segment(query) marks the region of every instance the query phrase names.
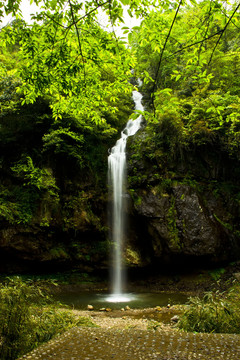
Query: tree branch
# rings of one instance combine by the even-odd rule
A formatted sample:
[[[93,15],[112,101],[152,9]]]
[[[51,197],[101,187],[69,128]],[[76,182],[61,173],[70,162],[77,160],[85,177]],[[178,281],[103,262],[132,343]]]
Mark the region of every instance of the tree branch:
[[[228,19],[229,17],[225,10],[223,11],[222,9],[222,12]],[[238,27],[231,19],[232,24],[238,29],[240,29],[239,25]]]
[[[215,51],[221,39],[223,34],[226,30],[227,27],[231,21],[236,12],[240,6],[240,2],[235,9],[233,13],[224,27],[215,45],[209,60],[208,65],[209,66],[213,57]]]
[[[119,54],[120,52],[120,51],[118,39],[116,35],[112,18],[112,14],[111,3],[112,0],[108,0],[109,16],[112,28],[113,35],[116,42],[116,47],[118,48]],[[122,58],[120,56],[121,62],[122,65],[123,63]]]
[[[100,4],[93,9],[91,10],[87,13],[75,21],[66,28],[69,28],[73,26],[74,25],[75,27],[77,23],[82,20],[86,17],[87,17],[92,13],[94,12],[99,8],[109,3],[109,0],[106,1]]]
[[[154,93],[156,89],[158,76],[162,61],[164,50],[165,52],[166,45],[168,41],[170,35],[178,13],[181,5],[182,4],[182,0],[180,0],[178,6],[178,7],[175,13],[174,18],[171,25],[168,33],[163,46],[160,56],[160,58],[157,69],[155,80],[153,88],[153,99],[152,101],[154,113],[155,114],[154,97]]]
[[[65,26],[60,23],[52,17],[46,13],[44,13],[45,16],[58,25],[65,29],[70,29],[73,25],[76,26],[76,24],[82,20],[87,17],[92,13],[94,12],[99,8],[107,4],[108,4],[109,0],[106,1],[100,4],[93,9],[91,10],[87,13],[80,17],[79,19],[75,20],[73,18],[73,22],[67,26]],[[72,16],[72,11],[73,13],[72,4],[70,5],[71,9],[71,18]],[[69,1],[68,2],[69,4]]]
[[[181,52],[188,48],[192,47],[193,46],[201,43],[208,40],[213,37],[217,35],[222,33],[224,31],[222,30],[219,31],[213,34],[208,37],[191,44],[186,46],[179,50],[178,50],[170,55],[162,59],[163,60],[165,60],[175,55],[176,54]]]
[[[52,17],[50,16],[46,13],[44,13],[44,17],[45,16],[53,22],[59,26],[65,29],[68,28],[66,27],[57,21]]]
[[[205,17],[205,21],[207,19],[208,20],[204,35],[204,39],[207,36],[210,24],[210,21],[209,20],[211,15],[212,9],[212,0],[211,0],[209,6],[209,10],[206,18]],[[203,44],[203,43],[202,41],[199,47],[198,54],[198,64],[199,66],[201,52]]]
[[[84,80],[84,84],[86,88],[86,73],[85,69],[84,60],[82,49],[80,38],[79,31],[75,21],[74,14],[71,2],[72,1],[68,0],[70,8],[71,14],[71,15],[76,32],[78,41],[80,54],[82,59],[83,66]]]

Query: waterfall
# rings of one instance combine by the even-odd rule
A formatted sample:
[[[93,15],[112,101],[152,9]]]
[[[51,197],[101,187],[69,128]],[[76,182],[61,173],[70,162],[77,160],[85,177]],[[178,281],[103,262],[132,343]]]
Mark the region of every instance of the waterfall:
[[[113,243],[113,269],[111,289],[112,291],[112,301],[116,302],[119,301],[124,301],[123,291],[124,287],[124,268],[122,258],[124,238],[125,238],[125,214],[126,182],[126,150],[127,138],[135,134],[140,129],[142,120],[141,114],[137,119],[128,121],[125,127],[121,133],[121,138],[117,141],[115,145],[111,150],[108,159],[108,174],[109,188],[111,192],[112,198],[111,225],[110,223],[111,234],[110,236]],[[139,110],[143,111],[144,109],[141,103],[142,95],[137,91],[133,91],[132,95],[135,105],[135,110]],[[140,80],[138,85],[141,85]]]

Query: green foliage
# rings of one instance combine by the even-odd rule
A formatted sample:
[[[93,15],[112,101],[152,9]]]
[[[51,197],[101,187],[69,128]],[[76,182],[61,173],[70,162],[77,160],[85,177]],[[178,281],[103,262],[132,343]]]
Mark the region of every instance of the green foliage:
[[[69,310],[65,310],[59,309],[53,307],[51,308],[43,308],[40,312],[36,308],[34,323],[36,333],[37,345],[48,341],[55,336],[64,332],[73,327],[79,326],[83,326],[92,327],[96,326],[89,318],[81,317],[75,317]]]
[[[1,185],[0,208],[0,216],[11,223],[30,223],[39,204],[37,203],[41,200],[41,226],[48,226],[51,217],[49,211],[57,207],[59,200],[59,189],[56,185],[55,179],[49,169],[42,169],[34,166],[32,158],[28,156],[23,158],[13,166],[11,168],[16,177],[21,181],[23,186],[18,186],[16,185],[8,188]]]
[[[239,139],[239,133],[238,129],[239,125],[238,115],[239,99],[236,95],[231,95],[230,92],[220,95],[218,91],[209,90],[200,96],[196,95],[190,98],[182,98],[174,94],[166,93],[162,91],[156,93],[155,101],[157,105],[156,110],[155,117],[149,118],[147,128],[149,133],[153,133],[154,139],[161,146],[165,152],[168,151],[169,155],[176,153],[176,150],[187,148],[191,144],[199,146],[218,142],[221,147],[227,149],[230,154],[238,157]],[[148,140],[146,137],[145,142]]]
[[[65,259],[69,258],[69,256],[66,251],[67,250],[63,248],[65,247],[61,247],[61,245],[58,246],[51,249],[50,250],[48,255],[50,260],[55,259],[53,260],[58,259]]]
[[[3,175],[1,184],[0,207],[1,220],[13,224],[30,224],[32,220],[43,227],[60,223],[65,231],[78,231],[87,227],[106,234],[95,200],[100,187],[105,188],[105,181],[107,149],[113,144],[119,131],[131,111],[132,72],[143,79],[142,90],[147,111],[143,112],[147,124],[143,136],[137,134],[130,145],[133,153],[130,160],[131,172],[129,178],[131,187],[149,186],[153,188],[161,181],[162,192],[172,186],[171,181],[179,177],[192,180],[191,165],[189,171],[179,170],[182,164],[191,163],[190,154],[196,155],[196,168],[200,165],[201,154],[211,149],[229,158],[239,161],[240,128],[239,73],[239,14],[235,13],[236,5],[232,4],[225,8],[222,1],[181,3],[180,11],[175,18],[178,2],[146,0],[101,2],[97,0],[77,1],[51,1],[45,0],[37,15],[32,16],[34,22],[29,25],[19,18],[0,30],[0,131],[1,155],[0,164]],[[130,41],[131,49],[113,32],[105,31],[98,24],[98,14],[100,9],[108,16],[111,25],[124,24],[123,6],[127,7],[128,13],[144,19],[139,27],[123,29]],[[171,202],[167,217],[174,245],[179,244],[175,205]],[[21,0],[0,2],[0,18],[4,12],[19,16]],[[52,250],[52,257],[64,256],[65,247],[57,243]],[[141,205],[141,198],[133,193],[135,204]],[[137,163],[140,159],[146,172],[140,171]],[[204,166],[210,167],[205,155]],[[236,166],[234,172],[236,179],[239,172]],[[225,218],[221,225],[228,224]],[[83,256],[80,250],[77,256]]]
[[[61,310],[49,304],[49,298],[47,294],[40,285],[29,282],[23,282],[19,277],[8,279],[7,283],[2,284],[0,291],[0,331],[1,341],[0,356],[2,360],[13,360],[30,351],[42,343],[49,340],[54,336],[74,326],[95,326],[90,320],[80,317],[75,317],[69,310]]]
[[[0,75],[0,112],[4,112],[15,109],[18,101],[18,97],[16,93],[16,88],[20,85],[20,81],[15,77],[13,75],[3,74],[2,78]]]
[[[29,223],[31,220],[34,212],[36,208],[36,204],[39,199],[39,195],[32,189],[26,188],[22,189],[19,187],[14,187],[11,191],[5,187],[1,186],[0,207],[0,216],[4,219],[8,221],[13,224],[25,223]]]
[[[52,130],[48,133],[43,136],[43,144],[44,142],[43,149],[44,151],[48,151],[52,149],[55,154],[64,154],[65,157],[73,158],[76,159],[79,166],[82,166],[83,162],[82,153],[82,146],[84,142],[84,137],[81,133],[80,135],[72,131],[68,128],[61,128],[61,127],[56,130]]]
[[[79,241],[72,241],[70,245],[69,245],[71,257],[79,261],[87,262],[96,261],[97,259],[101,259],[107,257],[109,253],[110,249],[110,245],[111,245],[108,240],[105,240],[105,238],[102,242],[100,239],[94,240],[89,241],[89,238],[87,242]],[[86,279],[83,280],[86,281]]]
[[[233,231],[233,226],[231,224],[224,222],[218,218],[216,214],[214,214],[214,218],[225,228],[231,231]]]
[[[142,202],[142,200],[141,196],[138,195],[134,189],[129,189],[129,193],[130,193],[132,200],[133,198],[134,203],[136,206],[140,206]]]
[[[5,219],[11,223],[14,223],[15,221],[15,217],[18,212],[18,208],[17,204],[9,199],[9,192],[7,189],[3,189],[3,187],[1,187],[0,206],[0,216]]]
[[[29,27],[23,22],[16,22],[1,30],[1,37],[4,51],[9,47],[9,43],[20,44],[18,55],[20,62],[17,72],[22,81],[17,90],[22,99],[21,104],[33,104],[39,96],[49,98],[54,120],[61,119],[67,114],[76,117],[81,124],[91,131],[97,130],[107,135],[114,132],[102,114],[106,113],[115,114],[118,110],[116,106],[119,96],[124,93],[129,95],[132,87],[128,81],[131,75],[130,68],[134,66],[134,58],[121,42],[117,42],[113,34],[104,31],[99,27],[91,16],[82,18],[78,25],[74,24],[75,18],[68,10],[54,14],[49,22],[49,14],[43,12],[36,20],[45,20],[44,25],[40,25],[36,22]],[[74,10],[77,11],[77,6]]]
[[[76,229],[80,229],[87,224],[91,225],[92,227],[102,231],[106,230],[102,225],[100,218],[93,212],[92,207],[92,198],[95,194],[89,194],[81,190],[76,196],[72,196],[65,200],[65,203],[63,209],[63,214],[64,226],[66,230],[70,228]]]
[[[189,305],[181,317],[178,326],[186,331],[206,332],[227,333],[240,333],[240,328],[239,324],[240,318],[238,309],[240,302],[240,286],[235,284],[227,293],[213,292],[207,292],[202,298],[196,297],[191,297],[189,300]]]
[[[216,281],[218,281],[225,272],[225,269],[224,268],[220,268],[209,272],[211,277]]]
[[[36,188],[40,191],[48,191],[51,196],[57,197],[57,191],[59,190],[55,183],[55,180],[49,170],[45,169],[41,169],[37,167],[35,167],[31,158],[31,157],[27,156],[27,157],[23,159],[13,166],[11,169],[16,175],[16,176],[25,181],[23,186],[26,186]]]
[[[9,180],[1,187],[0,208],[1,218],[14,224],[29,223],[33,220],[44,226],[49,226],[58,210],[68,178],[73,184],[75,176],[80,183],[83,179],[100,186],[105,185],[106,161],[107,150],[114,141],[112,137],[127,119],[132,105],[130,94],[133,87],[129,82],[131,74],[130,69],[134,63],[134,59],[121,41],[117,41],[114,35],[101,29],[95,21],[97,10],[103,5],[96,2],[85,2],[81,6],[73,1],[67,4],[68,9],[59,12],[63,2],[55,2],[53,9],[54,14],[50,14],[51,3],[35,17],[35,23],[28,26],[24,21],[17,19],[1,30],[0,65],[0,120],[1,164],[4,176]],[[113,11],[117,20],[121,12],[121,4],[106,4],[102,7],[106,12]],[[18,13],[19,7],[8,1],[8,5],[0,4],[8,13]],[[98,219],[87,204],[88,222],[92,222],[101,227]],[[140,11],[140,3],[137,7],[130,3],[131,11]],[[86,11],[86,16],[80,16],[81,11]],[[74,23],[79,15],[81,20]],[[72,4],[73,14],[69,11]],[[17,146],[18,152],[13,151]]]
[[[19,279],[14,280],[10,280],[8,285],[2,286],[0,292],[0,317],[1,351],[0,349],[1,359],[15,359],[19,355],[24,353],[26,348],[29,348],[31,341],[29,333],[33,332],[33,329],[31,321],[30,305],[40,297],[42,296],[41,292],[30,285],[24,283]]]
[[[165,45],[165,40],[175,15],[175,9],[161,10],[163,9],[153,10],[149,15],[134,32],[134,40],[132,46],[136,53],[138,64],[135,71],[144,79],[143,91],[145,91],[148,108],[154,112],[154,116],[148,116],[148,127],[154,138],[157,132],[162,139],[160,146],[164,147],[164,151],[176,153],[176,149],[181,153],[183,149],[193,146],[200,146],[208,144],[217,144],[239,159],[239,86],[239,52],[237,47],[238,39],[237,29],[240,17],[234,12],[236,6],[225,10],[221,1],[212,4],[204,1],[187,6],[182,6],[179,13],[174,22],[170,37]],[[223,37],[221,32],[226,24],[226,16],[230,17],[234,13],[234,21],[229,22]],[[149,82],[149,74],[153,78],[153,82]],[[157,149],[153,149],[152,158]],[[158,125],[162,131],[157,130]]]

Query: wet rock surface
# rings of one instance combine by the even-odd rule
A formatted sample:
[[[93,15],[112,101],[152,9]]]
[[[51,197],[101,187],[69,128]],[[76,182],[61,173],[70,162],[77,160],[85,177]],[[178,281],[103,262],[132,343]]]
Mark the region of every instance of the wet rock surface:
[[[150,262],[162,260],[160,262],[167,260],[174,264],[174,259],[183,263],[193,260],[202,259],[201,262],[209,261],[211,263],[215,263],[233,258],[239,251],[239,240],[238,233],[228,230],[235,228],[230,223],[229,213],[232,205],[228,203],[226,199],[220,197],[216,198],[212,193],[198,189],[186,184],[176,183],[172,183],[164,191],[157,186],[147,190],[143,188],[138,189],[134,195],[138,200],[134,202],[132,210],[133,218],[138,219],[135,232],[145,251],[142,255],[142,262],[146,261],[146,253],[148,253]],[[137,242],[135,246],[139,246]]]
[[[88,360],[92,359],[97,360],[114,359],[123,360],[137,359],[180,360],[200,359],[209,360],[213,359],[218,360],[239,360],[240,356],[240,335],[208,334],[200,334],[184,333],[173,330],[171,332],[160,330],[151,331],[135,329],[123,329],[89,328],[74,328],[35,350],[31,353],[22,357],[21,360],[26,359],[46,359],[73,360],[75,359]]]

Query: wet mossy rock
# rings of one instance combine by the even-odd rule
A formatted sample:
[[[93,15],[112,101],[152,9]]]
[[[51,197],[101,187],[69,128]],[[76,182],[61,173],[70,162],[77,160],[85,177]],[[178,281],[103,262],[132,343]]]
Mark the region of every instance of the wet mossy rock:
[[[92,271],[97,268],[107,268],[106,260],[109,252],[109,244],[101,232],[97,230],[90,224],[78,230],[63,231],[59,226],[43,228],[36,224],[35,225],[7,227],[0,230],[0,245],[1,251],[0,260],[0,271],[3,273],[12,273],[30,271],[59,271],[74,268],[84,271]]]
[[[141,196],[141,204],[134,205],[134,212],[142,225],[145,234],[148,233],[153,257],[160,258],[167,254],[176,254],[197,257],[205,256],[210,257],[213,261],[227,259],[233,251],[232,243],[233,245],[234,236],[227,228],[216,219],[215,212],[221,212],[222,216],[227,216],[225,209],[215,200],[215,204],[216,208],[209,208],[214,204],[214,200],[209,198],[209,202],[206,202],[191,186],[180,184],[173,186],[168,193],[161,194],[153,189],[147,192],[143,190],[139,190],[139,196]]]
[[[36,104],[20,107],[0,115],[1,124],[0,189],[0,272],[5,273],[13,273],[27,271],[55,271],[73,268],[90,271],[96,268],[107,267],[106,262],[109,251],[106,216],[107,200],[106,178],[107,164],[107,152],[111,139],[98,139],[89,132],[81,128],[77,123],[76,119],[70,118],[63,119],[67,127],[58,129],[52,118],[48,103],[44,100],[39,100]],[[45,143],[45,136],[54,133],[57,137]],[[80,147],[79,142],[83,135],[85,140],[84,146]]]
[[[98,141],[91,135],[85,134],[87,146],[82,152],[86,167],[77,166],[74,155],[70,162],[69,157],[43,148],[42,137],[51,125],[51,115],[41,128],[31,118],[28,143],[22,142],[19,153],[7,152],[16,147],[16,139],[4,136],[6,144],[2,142],[1,176],[0,229],[0,271],[7,273],[41,270],[54,271],[76,268],[82,271],[89,271],[108,268],[109,248],[107,221],[107,205],[108,201],[106,181],[107,163],[107,148],[114,144],[113,140]],[[142,268],[152,264],[158,267],[166,263],[172,266],[179,263],[186,264],[191,261],[194,265],[199,258],[200,265],[206,260],[212,263],[238,258],[240,251],[240,211],[239,162],[217,143],[185,148],[177,147],[169,149],[164,141],[146,128],[128,140],[128,148],[129,206],[128,237],[125,250],[125,261],[128,267]],[[43,115],[37,107],[35,116],[37,120]],[[14,130],[17,125],[15,117],[11,124]],[[34,141],[34,132],[37,131],[39,141]],[[25,136],[20,128],[20,134]],[[8,122],[4,117],[6,126]],[[87,152],[91,148],[92,153]]]
[[[225,152],[221,153],[219,147],[212,151],[212,146],[205,145],[201,152],[196,148],[194,152],[181,148],[182,154],[177,147],[175,153],[170,154],[160,146],[158,148],[146,139],[146,134],[138,134],[129,144],[129,166],[128,170],[130,191],[132,201],[131,216],[134,236],[131,240],[137,248],[139,243],[143,250],[142,255],[149,258],[149,264],[162,265],[167,262],[171,266],[180,263],[184,265],[202,263],[215,263],[239,258],[240,252],[240,188],[236,176],[240,163]]]

